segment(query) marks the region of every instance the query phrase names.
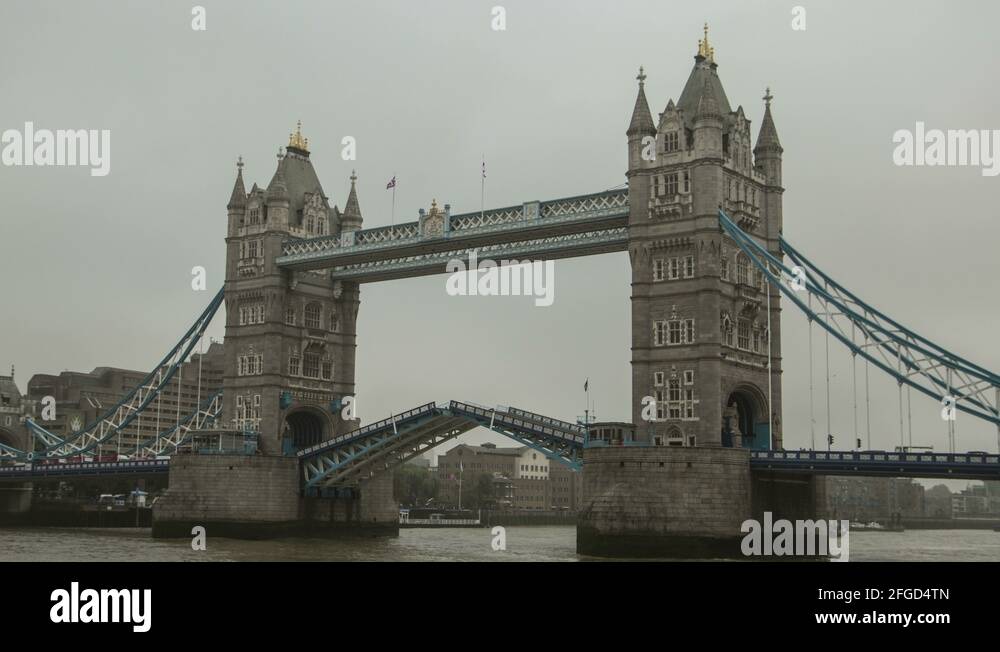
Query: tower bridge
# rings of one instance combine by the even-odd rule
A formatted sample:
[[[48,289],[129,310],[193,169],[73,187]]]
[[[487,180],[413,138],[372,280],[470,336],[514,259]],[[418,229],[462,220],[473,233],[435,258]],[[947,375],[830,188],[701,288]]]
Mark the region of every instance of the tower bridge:
[[[578,551],[592,554],[723,555],[736,551],[742,521],[767,509],[787,518],[822,518],[820,475],[853,474],[1000,479],[1000,460],[995,453],[828,452],[783,450],[781,308],[783,296],[849,349],[854,357],[937,401],[950,396],[959,410],[1000,427],[1000,377],[908,330],[835,281],[782,238],[783,154],[767,91],[755,140],[745,109],[729,104],[706,32],[682,93],[653,118],[645,92],[646,73],[640,67],[637,94],[626,134],[627,187],[465,214],[433,202],[414,222],[365,228],[354,173],[343,210],[331,203],[315,172],[301,127],[291,134],[267,186],[246,189],[242,159],[227,206],[226,281],[222,291],[152,374],[100,419],[62,439],[29,419],[34,446],[0,435],[0,457],[22,464],[0,466],[0,482],[9,483],[73,473],[163,473],[164,463],[119,468],[73,459],[62,471],[44,463],[93,452],[150,407],[224,302],[226,309],[224,386],[193,413],[135,447],[136,457],[169,457],[170,488],[155,509],[154,535],[187,535],[193,523],[236,535],[285,532],[300,527],[338,532],[393,532],[398,526],[390,472],[401,463],[475,427],[491,428],[583,473],[584,507],[578,522]],[[626,251],[631,265],[631,420],[620,439],[604,440],[594,428],[511,407],[485,407],[459,401],[429,403],[364,426],[341,407],[354,394],[357,323],[362,284],[444,272],[454,259],[555,259]],[[198,437],[240,435],[255,451],[196,454]]]

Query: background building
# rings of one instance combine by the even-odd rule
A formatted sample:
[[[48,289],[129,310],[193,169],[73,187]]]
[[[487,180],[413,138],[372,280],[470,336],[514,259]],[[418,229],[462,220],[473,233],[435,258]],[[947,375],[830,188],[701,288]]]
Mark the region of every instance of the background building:
[[[28,382],[27,395],[29,400],[35,403],[35,421],[54,434],[64,437],[94,422],[142,381],[150,372],[107,367],[98,367],[90,372],[65,371],[57,375],[35,374]],[[121,437],[115,437],[102,445],[99,453],[108,454],[132,450],[141,442],[159,433],[177,421],[177,414],[184,416],[190,414],[211,395],[222,388],[224,365],[223,343],[212,342],[204,354],[193,354],[189,361],[180,367],[172,380],[154,401],[155,410],[147,412],[122,429]],[[48,395],[55,399],[56,419],[47,421],[41,418],[40,403]],[[158,411],[162,416],[162,421],[154,417]]]

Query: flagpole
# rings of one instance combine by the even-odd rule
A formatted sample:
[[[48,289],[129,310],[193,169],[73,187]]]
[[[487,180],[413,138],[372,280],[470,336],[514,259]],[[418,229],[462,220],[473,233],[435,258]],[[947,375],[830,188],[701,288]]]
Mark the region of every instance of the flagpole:
[[[390,226],[390,239],[393,235],[394,225],[395,195],[396,189],[396,176],[395,173],[393,177],[392,198],[391,225]]]
[[[483,154],[482,162],[481,189],[481,222],[484,217],[484,210],[485,188],[485,180],[486,176],[485,171],[485,158]]]

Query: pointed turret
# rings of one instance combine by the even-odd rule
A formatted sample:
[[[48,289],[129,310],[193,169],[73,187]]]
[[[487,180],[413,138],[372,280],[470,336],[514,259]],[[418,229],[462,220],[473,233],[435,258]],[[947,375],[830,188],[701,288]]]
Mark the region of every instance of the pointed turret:
[[[363,221],[360,207],[357,195],[356,184],[357,178],[356,173],[352,170],[351,181],[351,187],[344,211],[340,215],[341,232],[355,231],[360,229]]]
[[[755,154],[759,151],[775,151],[779,154],[783,151],[778,136],[771,112],[771,101],[773,98],[768,87],[764,97],[765,105],[765,111],[758,137],[754,150]]]
[[[702,88],[702,92],[698,102],[697,109],[695,116],[696,121],[706,118],[721,118],[720,108],[710,81],[706,76]]]
[[[237,163],[238,173],[230,199],[227,208],[231,210],[245,208],[247,196],[245,189],[242,171],[244,164],[240,155]]]
[[[626,134],[629,136],[634,136],[655,135],[656,131],[654,123],[652,119],[647,100],[644,91],[644,83],[646,76],[642,67],[640,67],[638,76],[639,84],[638,92],[630,124]]]
[[[275,200],[284,200],[287,204],[288,196],[288,190],[284,175],[284,166],[285,158],[280,149],[277,158],[278,158],[278,164],[275,173],[267,188],[266,195],[269,204]]]
[[[764,97],[765,105],[765,111],[758,137],[754,150],[755,163],[757,168],[766,176],[768,185],[781,187],[782,179],[782,157],[783,149],[780,143],[771,111],[772,96],[769,87]]]

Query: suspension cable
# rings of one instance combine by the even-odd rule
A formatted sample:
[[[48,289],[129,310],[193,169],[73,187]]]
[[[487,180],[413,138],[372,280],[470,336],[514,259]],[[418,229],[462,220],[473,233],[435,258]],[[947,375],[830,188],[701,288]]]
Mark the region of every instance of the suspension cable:
[[[857,391],[856,355],[857,356],[856,350],[853,347],[851,351],[852,357],[852,391],[853,409],[854,431],[854,444],[860,449],[860,441],[858,429]],[[851,340],[853,345],[856,334],[856,329],[852,321],[852,329]]]
[[[865,382],[866,404],[866,426],[868,450],[872,450],[871,445],[871,430],[870,407],[869,377],[870,363],[866,357],[865,364]],[[867,332],[865,337],[866,343],[866,347],[869,337]]]
[[[811,292],[808,296],[810,314],[808,317],[809,352],[809,382],[810,404],[811,449],[816,451],[815,430],[814,403],[813,364],[813,351],[812,322],[813,324],[811,305]]]
[[[826,401],[827,423],[827,435],[828,450],[832,448],[831,402],[830,399],[830,369],[829,346],[829,331],[827,330],[825,339],[826,355],[825,373],[826,377]],[[825,319],[829,322],[829,308],[827,308],[827,315]]]
[[[767,291],[767,340],[768,356],[767,360],[768,378],[768,434],[769,442],[768,449],[773,451],[774,447],[773,418],[774,414],[773,407],[772,378],[773,378],[772,357],[771,308],[771,282],[768,280],[766,287]]]
[[[901,379],[897,379],[898,391],[899,419],[900,445],[901,452],[905,445],[904,434],[903,411],[902,390],[903,384]],[[902,371],[901,365],[902,363],[902,359],[900,355],[897,355],[897,371],[901,377]],[[897,342],[897,351],[900,351],[900,346]]]

